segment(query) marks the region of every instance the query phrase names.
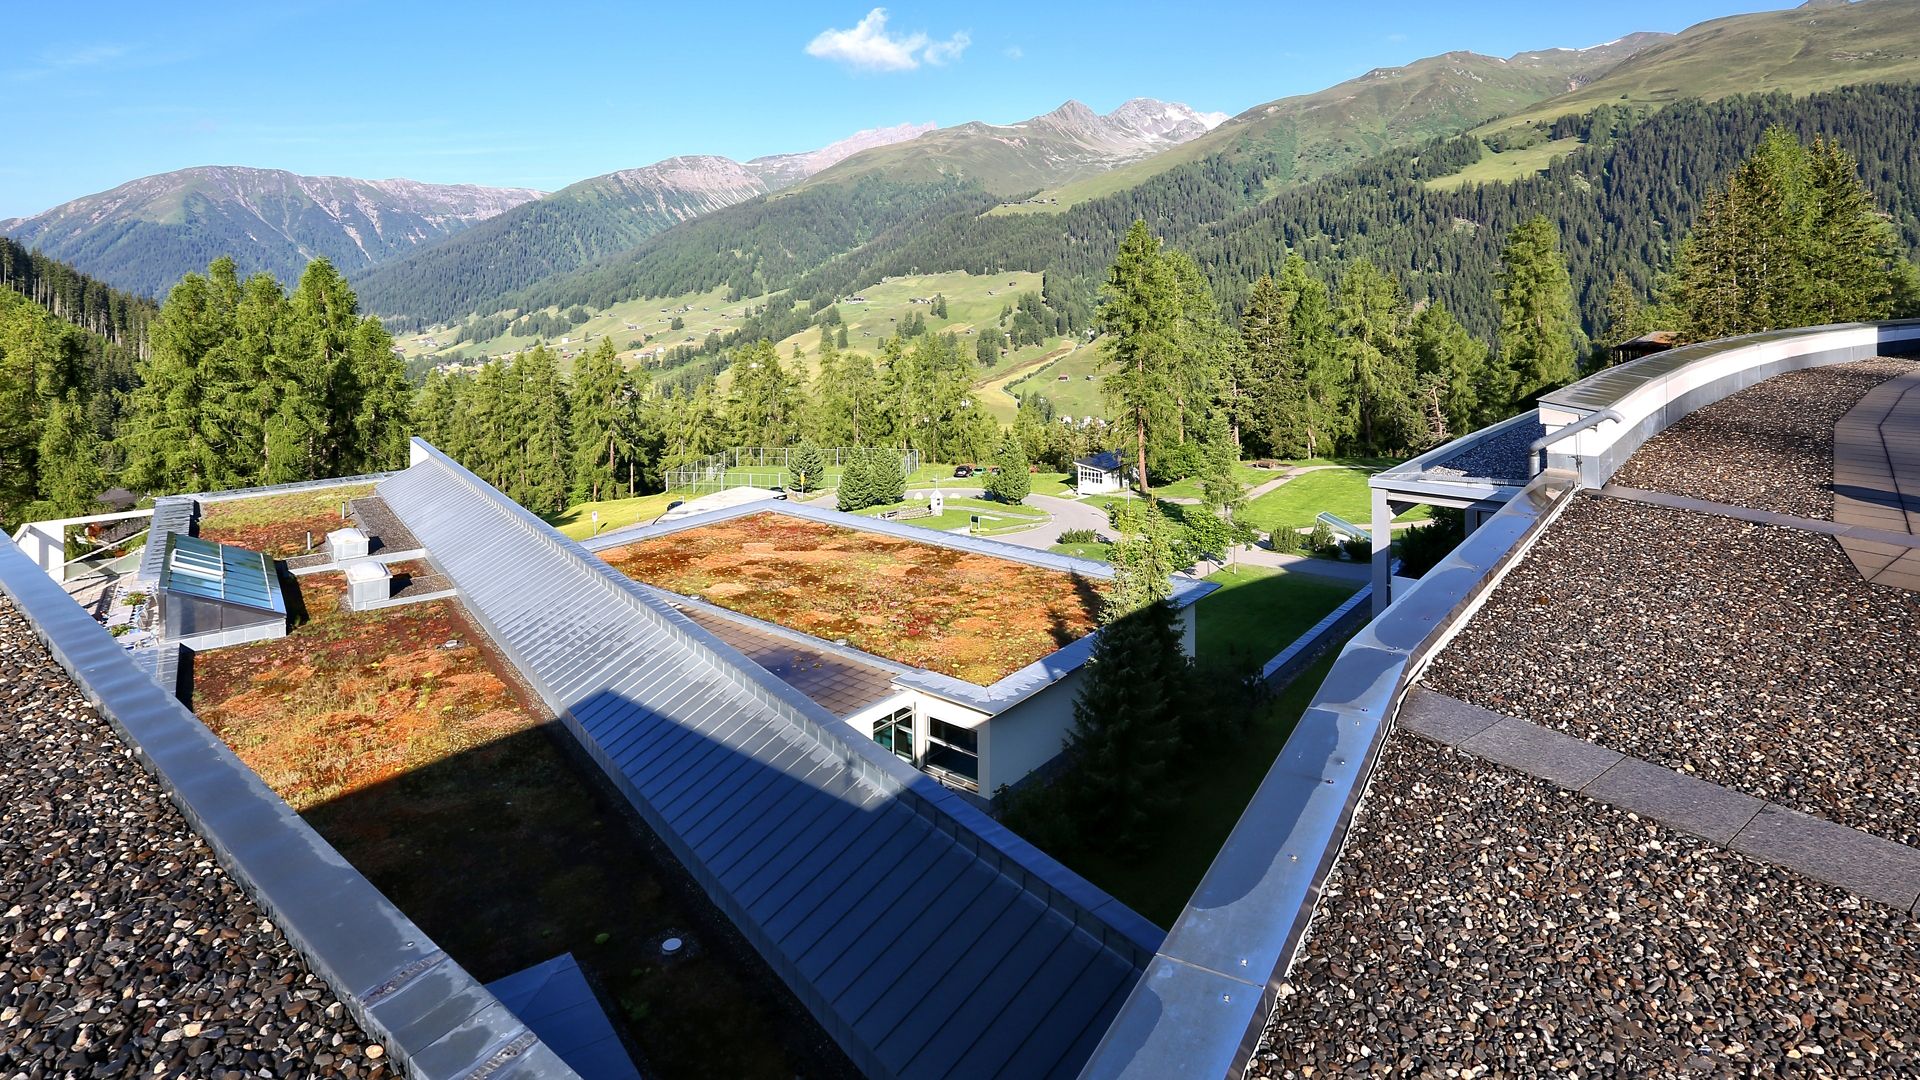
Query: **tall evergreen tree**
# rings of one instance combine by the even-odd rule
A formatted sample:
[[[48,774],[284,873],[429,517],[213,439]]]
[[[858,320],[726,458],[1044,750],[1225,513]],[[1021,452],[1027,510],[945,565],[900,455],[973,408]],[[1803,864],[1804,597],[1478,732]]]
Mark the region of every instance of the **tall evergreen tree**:
[[[1468,433],[1483,422],[1480,391],[1487,378],[1488,351],[1485,345],[1471,336],[1442,303],[1435,301],[1424,305],[1413,319],[1409,334],[1417,375],[1422,378],[1435,377],[1439,407],[1445,418],[1448,431],[1453,436]]]
[[[787,461],[787,483],[793,490],[804,493],[816,490],[823,484],[826,471],[825,456],[810,442],[803,442],[789,453]]]
[[[1497,279],[1500,316],[1499,359],[1503,374],[1500,383],[1509,404],[1527,401],[1543,391],[1566,384],[1575,377],[1577,326],[1570,275],[1559,247],[1558,229],[1543,215],[1537,215],[1513,229],[1501,253]]]
[[[1103,391],[1122,415],[1135,456],[1136,482],[1143,494],[1151,490],[1148,468],[1149,437],[1168,419],[1178,358],[1181,305],[1177,282],[1157,240],[1144,221],[1136,221],[1124,236],[1101,291],[1100,324],[1105,334]]]
[[[1335,292],[1333,316],[1338,335],[1335,352],[1347,374],[1353,428],[1360,444],[1372,453],[1402,450],[1417,442],[1418,416],[1413,404],[1415,378],[1405,328],[1405,300],[1398,284],[1367,260],[1361,260],[1348,267]]]
[[[1184,704],[1192,690],[1191,666],[1183,653],[1177,615],[1168,599],[1175,558],[1171,530],[1151,499],[1129,502],[1120,519],[1121,537],[1113,549],[1114,579],[1102,603],[1101,626],[1074,705],[1074,724],[1065,743],[1073,763],[1068,802],[1084,836],[1099,846],[1124,851],[1139,847],[1176,797],[1167,776],[1180,751]]]
[[[1022,503],[1031,491],[1030,462],[1021,440],[1010,432],[1003,437],[993,460],[999,472],[990,474],[985,483],[986,494],[997,501],[1012,504]]]
[[[601,501],[618,488],[620,469],[620,426],[634,389],[610,340],[603,338],[599,345],[576,365],[568,399],[571,446],[572,501]]]
[[[537,513],[550,513],[566,508],[569,489],[568,468],[571,458],[571,444],[567,428],[568,402],[556,357],[542,345],[517,356],[509,369],[511,406],[517,422],[512,443],[517,453],[507,490],[513,499]]]

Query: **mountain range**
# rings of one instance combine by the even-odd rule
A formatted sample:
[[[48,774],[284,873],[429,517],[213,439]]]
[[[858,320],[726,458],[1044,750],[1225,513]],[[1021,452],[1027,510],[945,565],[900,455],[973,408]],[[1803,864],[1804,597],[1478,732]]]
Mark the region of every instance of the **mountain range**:
[[[529,189],[427,184],[405,179],[374,180],[305,176],[283,171],[232,166],[207,166],[149,176],[57,206],[33,217],[0,220],[0,233],[132,292],[160,296],[188,270],[202,269],[220,255],[233,255],[244,271],[265,270],[284,280],[295,279],[311,259],[324,256],[348,272],[375,264],[539,198],[544,193]]]

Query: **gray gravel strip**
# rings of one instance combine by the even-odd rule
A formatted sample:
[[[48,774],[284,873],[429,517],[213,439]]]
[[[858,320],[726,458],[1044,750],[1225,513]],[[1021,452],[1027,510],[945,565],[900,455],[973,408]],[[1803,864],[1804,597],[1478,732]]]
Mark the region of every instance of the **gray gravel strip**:
[[[1283,982],[1249,1075],[1277,1077],[1394,1076],[1920,1076],[1920,920],[1505,769],[1404,733],[1390,736],[1341,860],[1329,877],[1301,956]]]
[[[1433,463],[1424,471],[1430,476],[1488,479],[1523,485],[1533,474],[1531,444],[1544,436],[1545,428],[1537,421],[1519,422],[1500,432],[1468,443],[1460,452]]]
[[[1832,884],[1907,912],[1920,898],[1920,848],[1911,848],[1820,818],[1802,814],[1522,720],[1501,716],[1417,686],[1398,709],[1395,724],[1478,757],[1552,782],[1687,833],[1730,846],[1757,859]]]
[[[1434,690],[1754,796],[1911,846],[1920,846],[1920,689],[1920,595],[1864,582],[1831,538],[1808,532],[1583,495],[1565,511],[1424,674]]]
[[[214,860],[213,854],[46,651],[11,604],[0,601],[0,801],[0,941],[0,1073],[8,1077],[303,1076],[382,1077],[389,1072],[382,1047],[371,1042],[291,945]]]
[[[1835,426],[1875,385],[1918,369],[1913,361],[1877,358],[1781,374],[1697,410],[1648,440],[1612,479],[1620,485],[1763,509],[1799,517],[1827,520],[1832,518]]]

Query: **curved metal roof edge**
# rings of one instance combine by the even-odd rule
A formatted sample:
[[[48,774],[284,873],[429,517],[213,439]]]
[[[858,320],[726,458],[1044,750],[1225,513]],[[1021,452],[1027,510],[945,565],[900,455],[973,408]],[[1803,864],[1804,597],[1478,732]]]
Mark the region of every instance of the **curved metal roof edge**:
[[[229,874],[270,918],[368,1032],[379,1039],[413,1077],[465,1078],[500,1065],[504,1046],[523,1047],[510,1058],[516,1076],[567,1078],[577,1075],[300,817],[189,710],[144,673],[114,639],[11,542],[0,544],[0,589],[17,605],[56,661],[156,780]]]
[[[1690,344],[1651,354],[1594,373],[1569,385],[1542,395],[1539,403],[1578,413],[1595,411],[1615,405],[1642,387],[1697,362],[1740,348],[1847,330],[1912,331],[1920,335],[1920,319],[1835,324],[1774,330]]]
[[[1544,472],[1347,644],[1158,952],[1080,1075],[1085,1078],[1234,1075],[1243,1066],[1264,1029],[1275,989],[1305,935],[1319,890],[1335,859],[1410,671],[1450,624],[1474,603],[1500,569],[1523,552],[1577,487],[1570,473]]]
[[[1537,419],[1537,409],[1522,412],[1439,445],[1415,457],[1374,474],[1368,478],[1370,486],[1390,486],[1392,481],[1413,481],[1423,479],[1427,469],[1436,462],[1457,456],[1474,442],[1493,437],[1520,423]],[[1524,484],[1501,483],[1496,478],[1461,476],[1448,478],[1447,482],[1465,486],[1486,486],[1491,488],[1519,490]]]
[[[854,738],[845,723],[654,595],[650,595],[580,544],[506,497],[425,440],[411,439],[415,461],[430,459],[535,534],[590,567],[615,592],[634,599],[679,634],[715,657],[719,667],[747,680],[771,703],[786,709],[818,743],[858,758],[863,774],[920,810],[945,817],[952,827],[947,831],[993,852],[1003,871],[1018,870],[1027,888],[1042,887],[1050,903],[1086,913],[1093,921],[1076,917],[1075,922],[1111,946],[1124,946],[1138,965],[1154,954],[1165,936],[1165,932],[923,772],[911,767],[867,737]],[[758,509],[762,503],[716,513]]]

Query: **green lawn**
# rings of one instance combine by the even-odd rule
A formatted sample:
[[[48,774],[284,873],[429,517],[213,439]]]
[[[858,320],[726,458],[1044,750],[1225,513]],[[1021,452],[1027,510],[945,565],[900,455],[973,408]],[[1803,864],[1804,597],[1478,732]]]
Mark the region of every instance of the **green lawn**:
[[[1234,570],[1220,570],[1205,579],[1222,587],[1198,601],[1196,612],[1196,655],[1201,664],[1243,671],[1267,662],[1354,593],[1357,585],[1263,566],[1241,566]]]
[[[665,512],[670,504],[687,496],[668,492],[623,499],[581,503],[557,514],[543,515],[545,520],[564,534],[577,540],[590,538],[596,529],[591,515],[598,510],[600,517],[597,529],[601,532],[633,524],[649,522]]]
[[[1370,526],[1371,504],[1366,471],[1352,468],[1305,473],[1254,500],[1238,515],[1238,519],[1264,532],[1312,527],[1318,513],[1329,512],[1364,528]],[[1429,510],[1423,505],[1395,520],[1414,520],[1428,516]]]
[[[1261,468],[1244,461],[1236,464],[1236,477],[1245,490],[1284,476],[1284,470]],[[1169,484],[1154,487],[1154,494],[1161,498],[1203,498],[1200,481],[1195,477],[1187,477]]]
[[[901,523],[941,531],[965,530],[972,526],[972,517],[977,514],[981,518],[979,532],[983,534],[1020,530],[1044,522],[1048,517],[1045,511],[1022,504],[1007,504],[966,497],[947,497],[942,515],[904,519]],[[891,510],[925,506],[925,500],[908,500],[901,503],[867,508],[854,512],[863,516],[876,517]]]
[[[1162,829],[1139,854],[1115,854],[1081,846],[1048,848],[1048,853],[1163,929],[1173,924],[1261,783],[1332,664],[1332,652],[1304,672],[1259,710],[1245,734],[1229,751],[1213,755],[1183,779],[1181,802],[1163,819]]]
[[[1057,553],[1102,562],[1110,562],[1113,545],[1109,543],[1096,543],[1062,544],[1052,545],[1048,550]]]

